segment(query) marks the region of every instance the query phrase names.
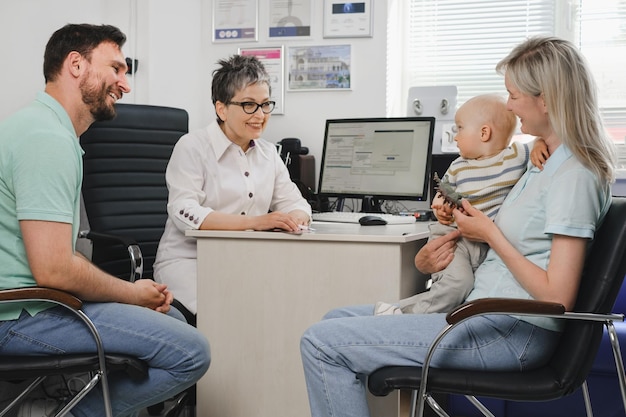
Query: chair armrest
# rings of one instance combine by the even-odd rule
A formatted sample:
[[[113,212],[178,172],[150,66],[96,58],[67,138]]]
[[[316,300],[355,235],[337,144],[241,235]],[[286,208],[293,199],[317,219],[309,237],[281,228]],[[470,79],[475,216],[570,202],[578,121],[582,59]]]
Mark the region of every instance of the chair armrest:
[[[22,379],[30,370],[28,366],[37,367],[35,376],[39,379],[48,375],[58,375],[60,367],[70,372],[73,366],[78,370],[84,371],[86,367],[90,368],[97,363],[98,367],[93,369],[94,375],[87,387],[101,381],[105,412],[106,416],[112,416],[107,369],[123,370],[133,379],[138,380],[148,376],[148,366],[144,361],[137,358],[119,354],[106,355],[100,335],[92,320],[82,311],[82,301],[71,294],[61,290],[41,287],[26,287],[0,290],[0,303],[13,303],[21,300],[26,301],[46,301],[61,306],[78,317],[89,330],[96,344],[96,354],[77,354],[60,357],[35,356],[31,358],[27,356],[15,356],[3,358],[6,360],[13,360],[15,365],[22,361],[25,368],[18,371],[18,376]],[[61,411],[59,415],[65,415],[73,401],[78,401],[82,396],[73,398]],[[5,369],[0,369],[4,376],[14,371]],[[30,387],[35,387],[37,383],[33,383]]]
[[[127,248],[128,253],[131,264],[129,279],[130,282],[134,282],[137,279],[143,279],[143,255],[140,247],[136,241],[130,237],[96,232],[89,230],[84,230],[79,232],[78,237],[91,240],[95,242],[102,242],[120,244]]]
[[[533,300],[505,298],[487,298],[483,299],[479,299],[467,302],[459,306],[447,314],[446,319],[449,324],[455,324],[463,320],[476,315],[491,313],[508,314],[518,314],[544,316],[547,315],[563,315],[565,312],[565,307],[559,303],[545,302]]]
[[[487,314],[504,314],[549,317],[564,319],[603,321],[609,330],[613,330],[613,319],[623,319],[620,315],[566,312],[564,305],[557,303],[523,299],[501,298],[486,298],[466,302],[447,314],[446,318],[448,325],[444,327],[434,339],[425,356],[421,370],[420,381],[428,381],[429,370],[432,358],[441,341],[449,332],[463,321],[473,317]],[[415,409],[423,411],[426,394],[426,384],[420,383],[416,398]],[[619,359],[621,364],[621,355]]]
[[[81,309],[82,305],[82,301],[76,297],[66,292],[55,289],[40,287],[25,287],[27,288],[5,289],[0,291],[0,301],[36,300],[49,301],[54,301],[58,303],[63,304],[77,310]]]
[[[134,245],[138,246],[137,242],[133,239],[125,236],[115,235],[96,232],[89,230],[84,230],[79,232],[79,238],[83,238],[88,239],[94,241],[99,241],[111,243],[118,243],[123,245],[127,247]]]

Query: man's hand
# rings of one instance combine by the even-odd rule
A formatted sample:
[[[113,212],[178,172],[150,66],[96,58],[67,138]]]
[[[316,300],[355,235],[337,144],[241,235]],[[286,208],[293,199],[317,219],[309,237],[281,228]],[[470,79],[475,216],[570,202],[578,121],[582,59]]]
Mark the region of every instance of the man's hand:
[[[456,242],[460,236],[460,231],[453,231],[445,235],[431,240],[425,244],[415,256],[415,265],[418,270],[425,274],[431,274],[445,269],[450,263],[454,257],[454,253],[456,246]]]
[[[134,282],[135,295],[133,304],[149,308],[158,312],[167,313],[170,309],[170,305],[173,300],[173,295],[167,289],[166,285],[147,279],[140,279]]]

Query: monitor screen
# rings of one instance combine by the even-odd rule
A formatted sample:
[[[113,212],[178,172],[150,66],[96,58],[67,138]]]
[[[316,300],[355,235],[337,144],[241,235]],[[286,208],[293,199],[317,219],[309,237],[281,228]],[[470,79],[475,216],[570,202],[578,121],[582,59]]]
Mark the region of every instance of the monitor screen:
[[[434,131],[435,117],[403,117],[401,118],[371,118],[326,120],[326,124],[319,182],[318,193],[323,196],[346,198],[371,198],[383,200],[406,200],[423,201],[428,199],[429,174]]]

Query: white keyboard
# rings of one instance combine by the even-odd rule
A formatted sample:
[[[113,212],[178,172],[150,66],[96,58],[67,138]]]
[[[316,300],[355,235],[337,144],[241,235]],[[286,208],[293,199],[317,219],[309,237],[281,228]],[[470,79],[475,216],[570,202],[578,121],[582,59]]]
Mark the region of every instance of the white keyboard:
[[[389,225],[398,224],[411,224],[417,222],[414,216],[395,215],[386,213],[371,213],[349,212],[341,212],[335,211],[333,212],[329,212],[313,213],[312,215],[313,221],[347,223],[359,223],[359,219],[364,216],[375,216],[384,219]]]

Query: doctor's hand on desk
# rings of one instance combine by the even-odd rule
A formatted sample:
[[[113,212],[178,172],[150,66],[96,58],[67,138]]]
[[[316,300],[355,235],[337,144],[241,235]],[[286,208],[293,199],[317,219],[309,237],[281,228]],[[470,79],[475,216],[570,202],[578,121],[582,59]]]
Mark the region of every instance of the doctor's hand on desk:
[[[207,215],[200,227],[201,230],[246,230],[265,231],[278,229],[290,232],[299,232],[302,226],[308,226],[310,222],[310,215],[302,210],[297,209],[286,213],[277,211],[257,216],[230,214],[214,211]]]
[[[294,210],[288,213],[278,212],[272,212],[265,215],[255,217],[256,225],[252,228],[255,230],[270,230],[279,229],[290,232],[297,232],[301,231],[301,226],[308,226],[310,222],[310,216],[305,212],[301,210]]]
[[[445,269],[451,262],[454,257],[454,253],[456,246],[456,242],[461,236],[459,231],[455,230],[447,234],[431,240],[424,245],[417,253],[414,260],[416,268],[421,272],[425,274],[431,274]]]

